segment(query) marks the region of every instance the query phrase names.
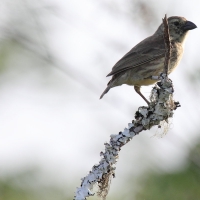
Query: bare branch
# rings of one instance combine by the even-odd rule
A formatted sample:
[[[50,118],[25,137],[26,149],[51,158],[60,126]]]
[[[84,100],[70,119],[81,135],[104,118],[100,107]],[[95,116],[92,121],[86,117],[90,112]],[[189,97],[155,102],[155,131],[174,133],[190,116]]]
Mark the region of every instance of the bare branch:
[[[167,76],[168,75],[168,71],[170,62],[171,52],[171,45],[169,32],[169,28],[168,23],[167,16],[166,13],[164,19],[162,19],[163,21],[164,29],[164,33],[163,35],[165,43],[165,51],[166,49],[165,57],[164,68],[164,72]]]

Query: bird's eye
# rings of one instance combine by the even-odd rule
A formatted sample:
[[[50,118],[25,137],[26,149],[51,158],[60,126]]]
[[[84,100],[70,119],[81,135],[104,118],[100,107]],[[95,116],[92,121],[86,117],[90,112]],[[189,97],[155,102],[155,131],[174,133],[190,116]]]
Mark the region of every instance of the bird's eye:
[[[174,22],[174,25],[178,26],[179,24],[179,22]]]

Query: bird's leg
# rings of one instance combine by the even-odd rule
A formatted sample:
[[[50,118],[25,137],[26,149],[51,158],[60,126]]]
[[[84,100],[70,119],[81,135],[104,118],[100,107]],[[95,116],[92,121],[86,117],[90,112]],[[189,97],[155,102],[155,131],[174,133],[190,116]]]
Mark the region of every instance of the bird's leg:
[[[140,87],[138,86],[134,86],[135,91],[143,98],[148,105],[151,103],[146,99],[142,93],[141,94]]]

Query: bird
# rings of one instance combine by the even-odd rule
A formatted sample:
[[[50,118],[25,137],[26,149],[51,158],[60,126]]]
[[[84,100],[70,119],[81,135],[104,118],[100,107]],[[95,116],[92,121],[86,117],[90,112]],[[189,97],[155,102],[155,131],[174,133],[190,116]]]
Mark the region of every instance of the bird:
[[[126,84],[134,87],[135,91],[145,100],[148,105],[150,103],[140,91],[141,86],[146,86],[151,85],[157,82],[159,80],[153,80],[152,77],[155,76],[159,76],[163,72],[164,66],[165,54],[166,50],[165,47],[165,43],[163,34],[164,30],[164,26],[162,22],[161,24],[153,35],[143,40],[135,46],[118,61],[113,67],[111,72],[106,76],[112,76],[111,80],[108,82],[107,87],[104,91],[100,97],[100,99],[112,88],[117,86],[121,86],[122,84]],[[169,35],[171,43],[171,54],[169,66],[168,73],[169,74],[177,67],[182,57],[185,40],[188,34],[189,30],[192,30],[198,27],[192,22],[187,20],[183,17],[177,16],[173,16],[168,18]]]

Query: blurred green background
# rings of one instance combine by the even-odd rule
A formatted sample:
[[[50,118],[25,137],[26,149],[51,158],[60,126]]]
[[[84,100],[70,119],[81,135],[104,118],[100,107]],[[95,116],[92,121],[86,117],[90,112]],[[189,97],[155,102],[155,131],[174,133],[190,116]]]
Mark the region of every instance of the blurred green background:
[[[80,179],[86,175],[94,164],[98,162],[100,158],[99,154],[104,148],[104,142],[109,140],[109,135],[117,133],[122,130],[131,122],[138,107],[144,104],[140,97],[135,93],[132,87],[126,86],[114,88],[100,101],[99,97],[109,80],[106,76],[110,71],[113,65],[128,51],[141,40],[155,32],[165,14],[182,16],[199,26],[200,22],[199,14],[200,2],[196,0],[192,2],[147,0],[101,1],[88,0],[82,1],[42,0],[0,0],[0,148],[0,200],[54,200],[73,199],[75,190],[81,183]],[[185,46],[185,52],[179,67],[170,77],[173,81],[175,89],[175,99],[181,103],[181,108],[177,109],[170,125],[168,133],[163,138],[162,130],[155,128],[140,134],[122,149],[117,166],[116,177],[112,182],[107,199],[142,200],[179,199],[184,200],[199,199],[200,193],[200,125],[199,121],[200,75],[198,46],[200,42],[199,29],[196,29],[189,34]],[[141,89],[148,98],[152,86]],[[89,199],[98,199],[94,196]]]

